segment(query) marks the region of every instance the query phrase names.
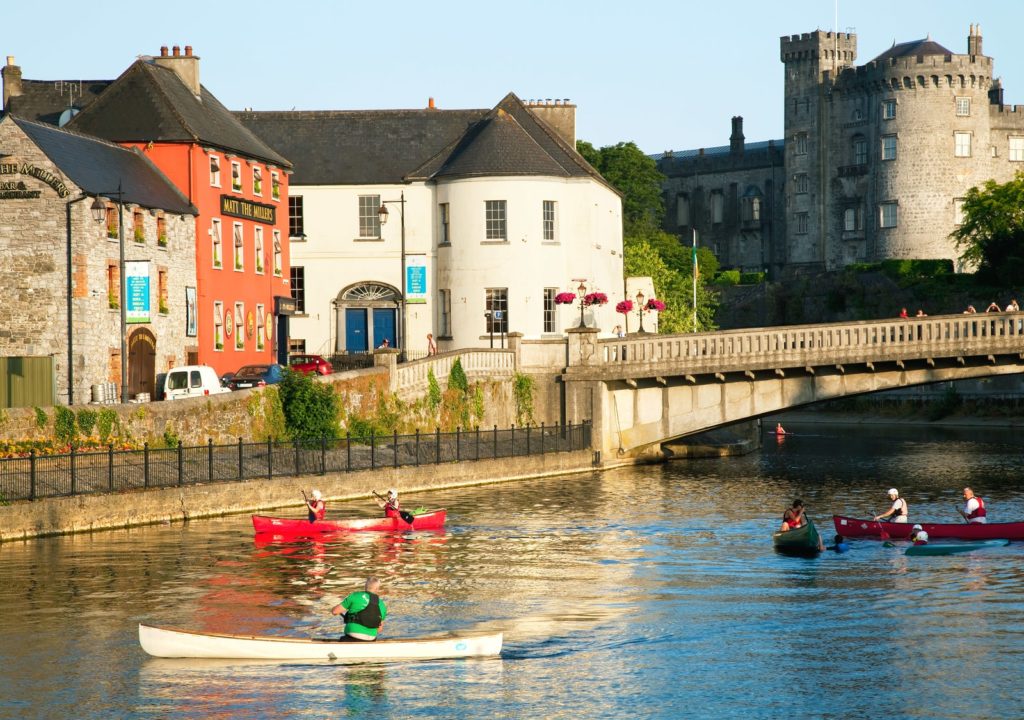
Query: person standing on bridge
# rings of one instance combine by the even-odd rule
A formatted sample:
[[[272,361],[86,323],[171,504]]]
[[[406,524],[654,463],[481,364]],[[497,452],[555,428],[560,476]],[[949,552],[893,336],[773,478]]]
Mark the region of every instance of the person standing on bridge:
[[[900,523],[904,523],[908,522],[908,515],[909,509],[905,500],[899,497],[898,489],[892,488],[888,492],[892,505],[888,511],[880,515],[874,517],[875,521],[886,520],[890,522]]]

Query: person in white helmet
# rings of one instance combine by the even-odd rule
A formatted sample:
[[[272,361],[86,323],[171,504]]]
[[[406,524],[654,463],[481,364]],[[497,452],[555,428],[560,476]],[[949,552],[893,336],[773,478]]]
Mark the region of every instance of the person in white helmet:
[[[892,502],[890,509],[886,512],[880,515],[874,517],[874,521],[886,520],[890,522],[903,523],[908,522],[908,506],[905,500],[899,497],[899,493],[897,489],[893,488],[888,491],[889,498]]]
[[[911,533],[909,538],[914,545],[920,545],[927,544],[928,540],[928,535],[926,531],[925,532],[920,524],[915,524],[912,528]]]
[[[399,517],[401,509],[398,497],[398,492],[396,488],[392,488],[387,491],[385,498],[378,496],[377,503],[384,511],[386,517]]]
[[[308,518],[310,523],[325,519],[326,507],[321,492],[317,489],[311,490],[311,498],[306,498],[306,503],[308,510]]]

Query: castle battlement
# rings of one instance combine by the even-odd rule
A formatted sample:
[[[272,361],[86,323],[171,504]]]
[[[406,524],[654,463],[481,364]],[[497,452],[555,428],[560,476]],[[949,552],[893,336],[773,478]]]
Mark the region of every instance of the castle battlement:
[[[988,90],[992,83],[992,59],[987,57],[952,54],[944,55],[893,58],[880,61],[872,61],[860,66],[845,69],[840,75],[839,83],[843,89],[899,90],[903,89],[952,88]]]
[[[787,62],[824,59],[830,61],[837,53],[839,59],[845,62],[853,62],[856,58],[856,35],[852,33],[837,33],[830,31],[817,30],[811,33],[796,34],[780,37],[780,61]]]

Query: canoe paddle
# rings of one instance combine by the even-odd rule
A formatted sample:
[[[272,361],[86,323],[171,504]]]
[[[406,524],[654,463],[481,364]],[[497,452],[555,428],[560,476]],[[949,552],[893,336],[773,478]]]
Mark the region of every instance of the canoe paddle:
[[[398,513],[402,520],[411,526],[413,524],[414,518],[413,514],[407,511],[403,510],[398,510]],[[370,491],[378,498],[386,503],[390,502],[386,498],[382,496],[375,491]]]
[[[314,523],[316,519],[316,515],[312,509],[309,504],[309,500],[304,490],[299,489],[305,501],[308,513],[308,519],[310,523]]]

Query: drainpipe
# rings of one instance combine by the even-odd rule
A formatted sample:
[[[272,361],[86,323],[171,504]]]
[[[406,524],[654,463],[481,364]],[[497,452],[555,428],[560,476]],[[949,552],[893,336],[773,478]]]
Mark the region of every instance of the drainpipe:
[[[67,321],[67,355],[68,405],[74,405],[73,328],[73,300],[72,295],[73,291],[72,212],[71,205],[91,197],[86,195],[82,195],[66,203],[66,235],[67,239],[66,258],[66,299]]]

